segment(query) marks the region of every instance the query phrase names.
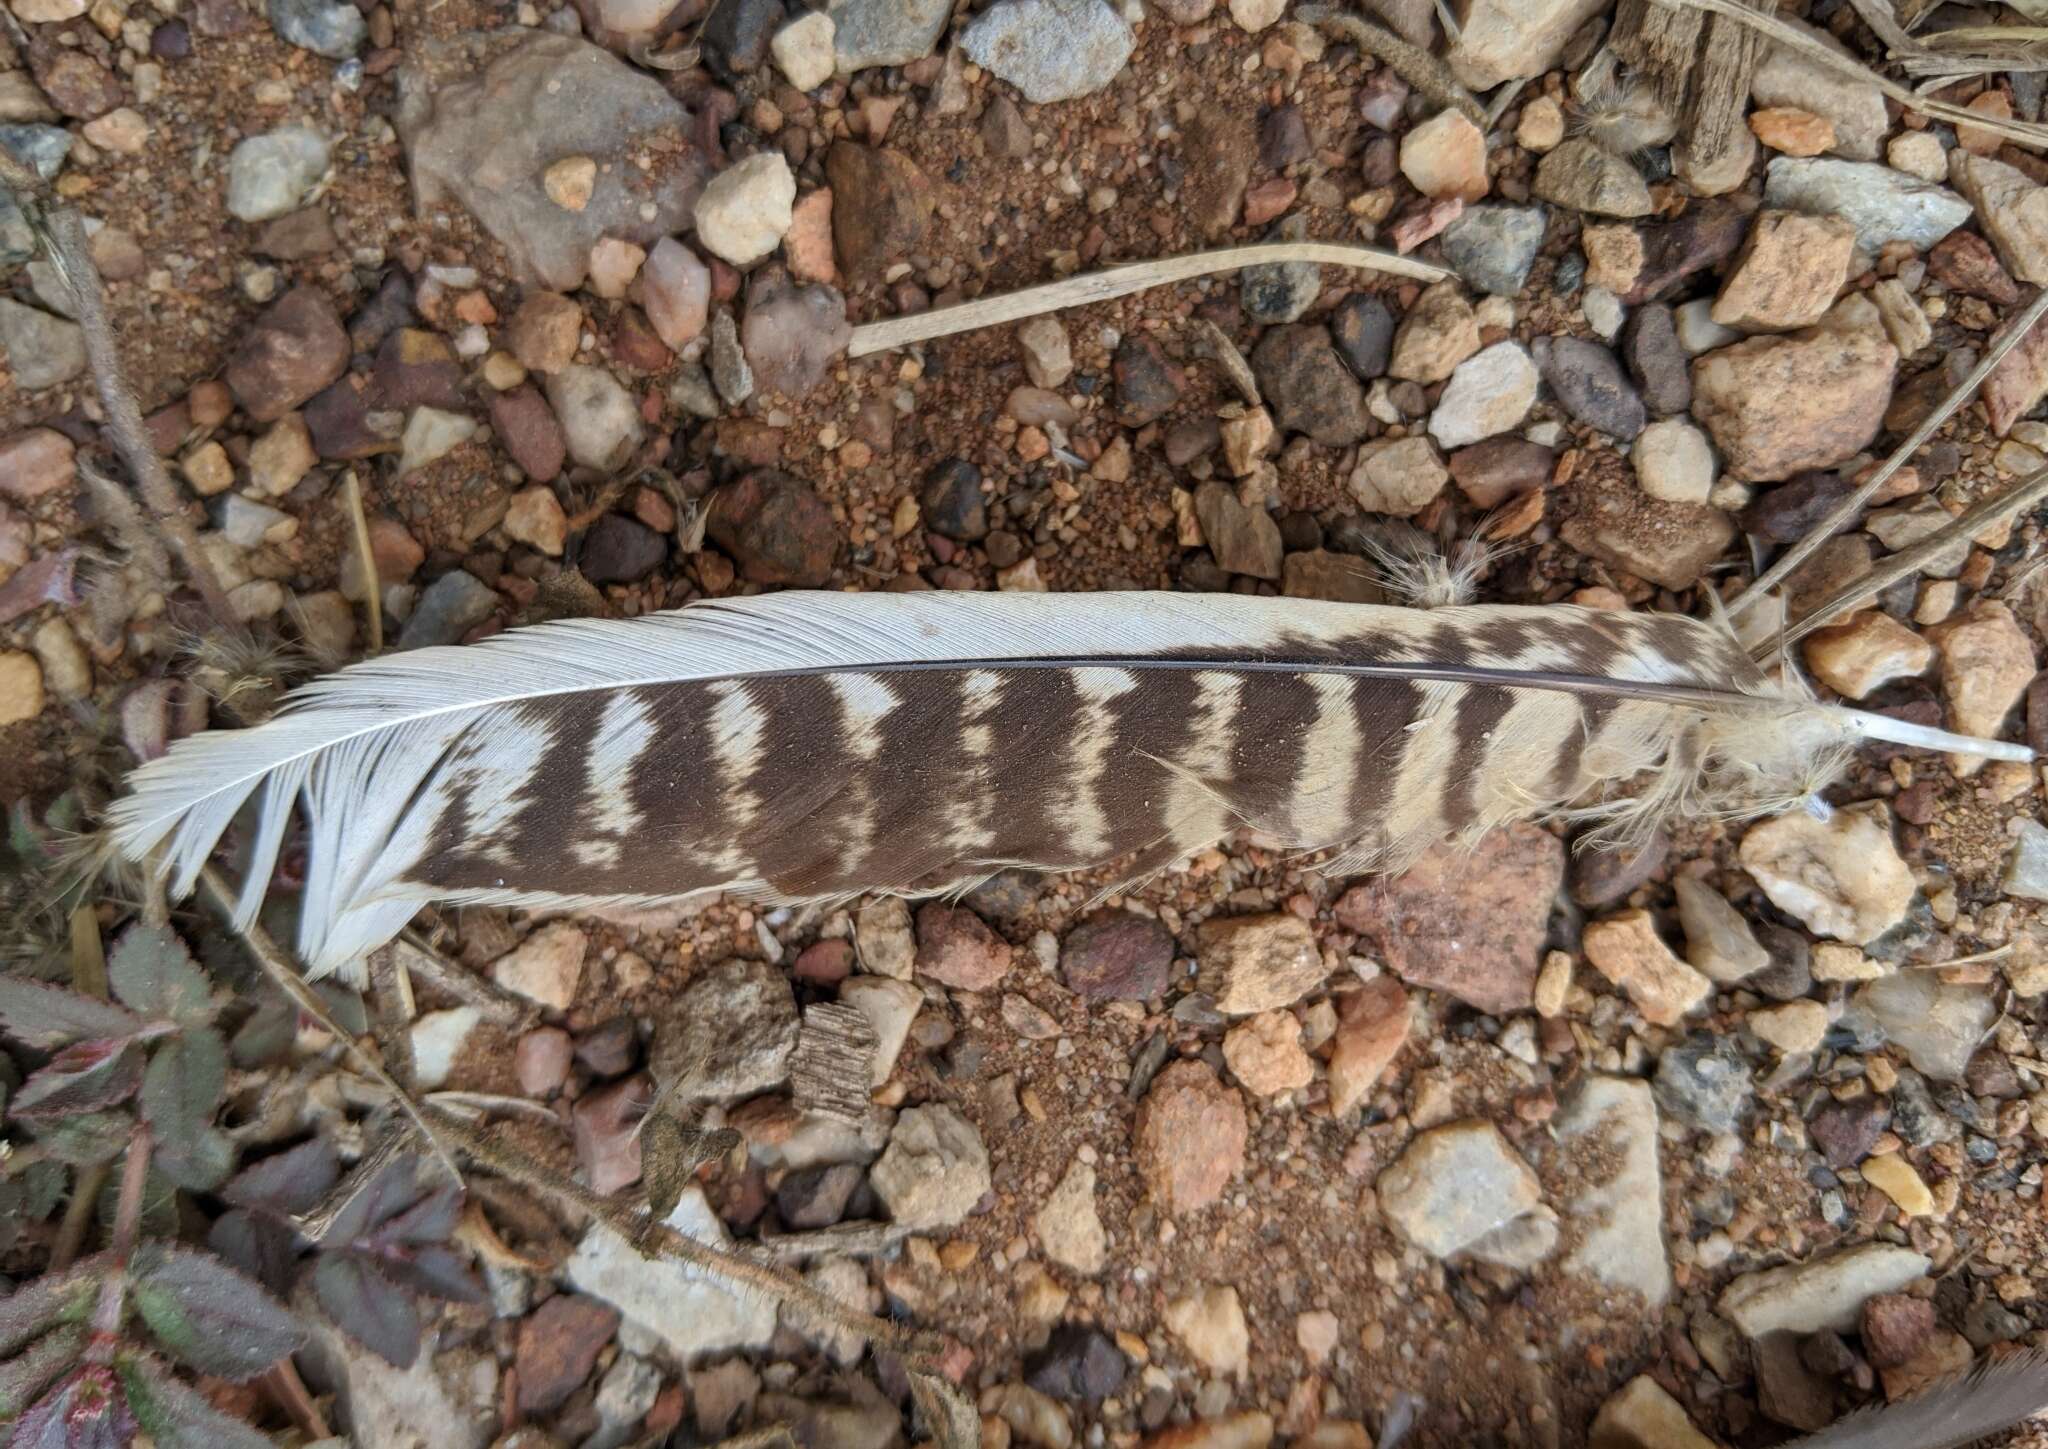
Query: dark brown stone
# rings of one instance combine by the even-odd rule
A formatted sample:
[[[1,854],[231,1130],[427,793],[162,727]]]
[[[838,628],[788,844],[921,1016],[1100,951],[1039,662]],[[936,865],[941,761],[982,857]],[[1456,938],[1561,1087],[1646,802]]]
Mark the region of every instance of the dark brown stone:
[[[1487,510],[1498,506],[1509,498],[1547,486],[1557,458],[1551,449],[1525,439],[1505,434],[1453,452],[1445,462],[1457,486],[1476,507]]]
[[[1330,330],[1318,324],[1298,323],[1269,327],[1251,354],[1250,363],[1277,423],[1288,431],[1299,432],[1326,446],[1347,447],[1365,437],[1372,426],[1361,385],[1337,352]]]
[[[1878,1294],[1865,1301],[1862,1308],[1861,1329],[1864,1353],[1873,1366],[1882,1369],[1906,1363],[1919,1354],[1933,1334],[1937,1325],[1934,1305],[1930,1301],[1903,1294]]]
[[[337,249],[338,243],[326,205],[321,203],[285,215],[264,224],[255,238],[254,248],[259,254],[283,261],[298,261],[328,254]]]
[[[1809,1137],[1831,1167],[1838,1168],[1856,1165],[1866,1157],[1889,1121],[1889,1109],[1883,1100],[1875,1096],[1864,1096],[1844,1101],[1831,1100],[1821,1104],[1807,1121]]]
[[[421,405],[458,412],[466,407],[463,370],[449,341],[437,332],[408,327],[392,332],[380,346],[371,373],[371,386],[366,401],[370,407],[407,410]]]
[[[257,422],[271,422],[307,402],[342,375],[351,354],[349,339],[325,294],[303,285],[288,292],[260,316],[227,364],[225,379],[243,409]]]
[[[836,253],[842,273],[850,282],[868,279],[916,249],[929,228],[934,201],[931,185],[912,159],[894,148],[865,146],[851,141],[839,141],[827,152],[825,170],[833,195],[832,222]]]
[[[1980,298],[2000,306],[2016,306],[2020,300],[2020,290],[1988,242],[1974,232],[1960,229],[1952,232],[1932,249],[1928,256],[1928,275],[1953,291]]]
[[[1162,996],[1170,984],[1175,950],[1174,938],[1158,920],[1123,910],[1101,910],[1071,930],[1061,945],[1060,972],[1065,984],[1078,995],[1091,1000],[1147,1000]]]
[[[1168,359],[1156,339],[1142,332],[1125,335],[1115,355],[1112,369],[1117,389],[1118,421],[1126,427],[1142,427],[1162,416],[1178,402],[1186,385],[1183,372]]]
[[[578,1294],[563,1293],[551,1298],[520,1322],[516,1341],[517,1399],[520,1411],[530,1414],[544,1413],[563,1404],[590,1373],[598,1356],[618,1328],[619,1312],[597,1299]]]
[[[1229,231],[1237,221],[1257,151],[1257,140],[1250,128],[1249,117],[1228,107],[1204,107],[1182,128],[1182,158],[1187,170],[1182,189],[1182,204],[1193,225],[1205,237],[1213,239]]]
[[[743,576],[755,582],[800,587],[819,587],[829,581],[841,540],[830,510],[809,487],[790,475],[771,469],[759,469],[714,491],[706,532],[739,565]]]
[[[1621,299],[1632,305],[1669,296],[1689,277],[1718,265],[1741,247],[1755,203],[1716,198],[1696,201],[1681,216],[1671,221],[1638,227],[1645,257],[1633,288]]]
[[[561,425],[539,390],[526,383],[490,398],[491,426],[516,463],[532,482],[547,483],[558,477],[566,460],[566,441]]]

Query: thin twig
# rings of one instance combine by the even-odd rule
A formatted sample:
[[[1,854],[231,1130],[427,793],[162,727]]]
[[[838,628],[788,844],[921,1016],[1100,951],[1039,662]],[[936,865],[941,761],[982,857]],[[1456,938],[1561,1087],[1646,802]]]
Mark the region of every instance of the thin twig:
[[[149,1125],[138,1122],[132,1131],[123,1164],[109,1254],[114,1271],[106,1273],[91,1319],[94,1341],[88,1353],[89,1361],[106,1362],[111,1358],[123,1317],[127,1279],[125,1269],[138,1241],[153,1138]]]
[[[486,1021],[518,1030],[530,1024],[541,1013],[538,1005],[509,991],[487,978],[451,962],[416,932],[408,928],[392,944],[404,969],[429,987],[453,998],[462,1004],[477,1008]]]
[[[1899,580],[1916,573],[1954,544],[1966,541],[2048,500],[2048,467],[2027,476],[2006,493],[1981,502],[1953,520],[1950,524],[1908,548],[1879,561],[1870,572],[1839,586],[1818,605],[1786,628],[1782,636],[1759,648],[1758,654],[1762,659],[1874,597]]]
[[[1976,127],[2032,147],[2048,145],[2048,126],[1976,112],[1917,93],[1874,70],[1849,55],[1837,51],[1768,12],[1749,9],[1737,0],[1654,0],[1660,5],[1689,7],[1732,18],[1759,31],[1768,39],[1828,68],[1852,76],[1912,110],[1929,117]]]
[[[1889,481],[1949,417],[1968,401],[2004,357],[2017,346],[2048,311],[2048,288],[2044,288],[1963,380],[1890,455],[1882,466],[1782,555],[1760,578],[1727,606],[1731,619],[1740,618],[1750,606],[1777,586],[1830,539],[1850,525],[1879,489]]]
[[[1156,287],[1250,266],[1300,262],[1323,263],[1384,272],[1434,283],[1455,275],[1445,269],[1362,245],[1311,241],[1257,243],[1174,257],[1124,264],[1001,295],[855,327],[848,350],[851,358],[913,345],[932,339],[1108,300]]]
[[[298,1008],[330,1032],[371,1079],[387,1092],[413,1122],[451,1176],[460,1182],[460,1173],[445,1147],[436,1137],[416,1104],[377,1060],[340,1025],[317,994],[307,984],[284,951],[258,921],[235,927],[254,960]],[[224,918],[234,922],[239,894],[213,865],[201,867],[200,885]]]

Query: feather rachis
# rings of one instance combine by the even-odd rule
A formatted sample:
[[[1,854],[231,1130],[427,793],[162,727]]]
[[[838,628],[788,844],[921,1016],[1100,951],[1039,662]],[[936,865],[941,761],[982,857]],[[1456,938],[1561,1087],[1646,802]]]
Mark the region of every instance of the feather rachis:
[[[251,873],[267,881],[287,815],[296,809],[310,836],[300,949],[317,970],[345,968],[430,900],[571,908],[643,908],[722,892],[806,905],[862,892],[931,893],[1009,866],[1055,871],[1112,864],[1143,876],[1249,825],[1297,848],[1340,848],[1342,862],[1398,865],[1442,838],[1465,839],[1529,814],[1589,808],[1631,822],[1665,811],[1734,812],[1809,784],[1812,762],[1843,730],[1828,712],[1778,694],[1725,632],[1687,619],[1574,609],[1483,606],[1422,611],[1301,601],[1138,593],[1068,596],[783,594],[619,622],[576,620],[376,661],[314,683],[263,727],[196,737],[138,773],[114,820],[123,848],[136,858],[157,852],[175,887],[184,887],[245,808]],[[1636,804],[1616,804],[1616,785],[1646,770],[1663,772]]]

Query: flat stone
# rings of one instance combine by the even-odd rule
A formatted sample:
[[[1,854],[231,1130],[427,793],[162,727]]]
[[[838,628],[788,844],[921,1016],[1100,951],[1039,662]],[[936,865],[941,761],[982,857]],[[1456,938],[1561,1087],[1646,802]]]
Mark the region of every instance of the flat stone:
[[[1410,1037],[1413,1012],[1407,992],[1392,977],[1380,976],[1366,983],[1364,989],[1341,999],[1339,1023],[1333,1041],[1328,1067],[1331,1116],[1342,1118],[1367,1097]]]
[[[1380,1174],[1374,1185],[1383,1212],[1405,1237],[1436,1258],[1449,1258],[1509,1221],[1537,1207],[1541,1199],[1537,1176],[1490,1122],[1471,1120],[1450,1123],[1418,1134],[1395,1163]]]
[[[762,269],[749,280],[746,315],[740,330],[742,348],[760,391],[800,401],[822,384],[829,369],[844,353],[852,335],[842,293],[822,284],[797,285],[778,269]]]
[[[723,1280],[668,1258],[647,1259],[610,1226],[596,1221],[585,1232],[563,1268],[571,1286],[613,1305],[637,1334],[658,1343],[680,1363],[693,1363],[711,1353],[764,1348],[777,1332],[777,1300],[757,1292],[727,1289]],[[699,1186],[692,1183],[665,1221],[670,1228],[717,1249],[730,1250],[733,1242]]]
[[[1654,207],[1645,181],[1631,163],[1606,151],[1585,137],[1569,139],[1543,157],[1538,166],[1532,189],[1537,197],[1562,208],[1608,216],[1630,218],[1649,215]]]
[[[1341,897],[1334,911],[1340,926],[1360,934],[1391,971],[1411,984],[1445,992],[1481,1011],[1501,1016],[1529,1009],[1553,904],[1564,877],[1564,848],[1554,835],[1520,823],[1490,833],[1469,848],[1441,846],[1430,850],[1402,874],[1354,886]]]
[[[949,0],[834,0],[827,12],[835,25],[831,37],[839,73],[849,75],[875,67],[908,65],[932,53],[952,14]]]
[[[1747,1017],[1747,1026],[1761,1040],[1787,1055],[1812,1052],[1821,1045],[1830,1024],[1827,1006],[1815,1001],[1793,1001],[1770,1007],[1753,1009]]]
[[[1971,204],[1955,192],[1881,165],[1829,157],[1802,158],[1779,156],[1768,163],[1764,202],[1769,207],[1840,218],[1856,228],[1858,250],[1875,257],[1889,243],[1903,241],[1924,252],[1970,218]]]
[[[2048,190],[2017,168],[1986,156],[1974,156],[1958,149],[1951,160],[1951,177],[1958,191],[1976,208],[1978,225],[1995,248],[2009,273],[2023,283],[2048,283]]]
[[[1231,1027],[1225,1035],[1221,1051],[1233,1077],[1247,1090],[1259,1097],[1270,1097],[1305,1087],[1314,1077],[1313,1065],[1301,1043],[1302,1025],[1289,1010],[1273,1010],[1257,1014]]]
[[[572,922],[558,921],[543,925],[513,950],[492,963],[492,980],[502,987],[554,1011],[566,1011],[573,1001],[581,976],[588,943],[583,930]]]
[[[569,455],[580,465],[607,473],[616,471],[630,459],[644,438],[644,427],[634,398],[608,369],[572,363],[546,378],[547,398],[562,429]]]
[[[1219,1081],[1213,1071],[1200,1060],[1182,1060],[1161,1071],[1138,1108],[1133,1135],[1133,1149],[1138,1168],[1152,1198],[1168,1212],[1176,1215],[1196,1212],[1215,1202],[1244,1165],[1247,1133],[1246,1115],[1239,1093]]]
[[[1344,447],[1360,441],[1370,427],[1362,387],[1340,357],[1329,329],[1318,325],[1299,323],[1269,327],[1248,359],[1272,413],[1282,429],[1303,433],[1325,446]]]
[[[910,1029],[923,1003],[922,992],[910,982],[882,976],[863,975],[851,978],[840,984],[838,1000],[861,1011],[873,1029],[877,1042],[871,1076],[871,1086],[879,1087],[886,1083],[907,1042]]]
[[[1788,46],[1766,43],[1751,79],[1751,95],[1758,107],[1790,106],[1827,119],[1834,133],[1834,148],[1844,156],[1861,162],[1875,162],[1890,125],[1883,93],[1874,85],[1844,70],[1825,65]],[[1795,19],[1785,21],[1810,39],[1845,57],[1851,53],[1831,34]]]
[[[1120,14],[1101,0],[1003,0],[972,18],[959,41],[968,59],[1019,89],[1027,100],[1039,104],[1076,98],[1105,88],[1121,72],[1135,45],[1134,32]]]
[[[1857,943],[1872,941],[1903,919],[1917,888],[1911,873],[1893,845],[1889,821],[1881,803],[1870,807],[1835,810],[1825,822],[1802,809],[1751,826],[1738,848],[1742,864],[1776,906],[1794,916],[1816,933]]]
[[[1662,1180],[1658,1163],[1658,1113],[1649,1083],[1627,1078],[1589,1074],[1557,1114],[1553,1128],[1576,1189],[1562,1210],[1578,1232],[1578,1245],[1565,1260],[1564,1267],[1608,1286],[1633,1291],[1652,1309],[1667,1300],[1672,1285],[1662,1230]]]
[[[231,215],[245,222],[265,221],[285,216],[301,208],[330,165],[330,148],[326,136],[311,127],[292,125],[239,141],[229,155],[226,206]]]
[[[1535,401],[1540,379],[1539,371],[1526,349],[1514,341],[1505,341],[1477,353],[1456,368],[1429,419],[1429,432],[1439,446],[1452,450],[1518,427]]]
[[[463,569],[452,569],[421,591],[398,637],[399,650],[457,643],[467,632],[492,616],[499,602],[494,590]]]
[[[528,30],[512,40],[481,35],[410,48],[401,70],[396,125],[405,146],[417,203],[423,212],[453,204],[465,208],[504,247],[516,273],[557,291],[571,291],[584,282],[593,245],[606,237],[644,247],[687,228],[708,170],[693,114],[655,78],[580,38]],[[594,190],[582,210],[567,210],[547,194],[544,179],[549,164],[571,154],[598,162]]]
[[[1846,1334],[1857,1329],[1864,1301],[1878,1294],[1897,1293],[1927,1273],[1930,1259],[1909,1249],[1883,1243],[1870,1243],[1799,1263],[1751,1272],[1736,1279],[1721,1293],[1716,1310],[1753,1340],[1778,1330],[1804,1334],[1828,1330]]]
[[[1446,109],[1404,133],[1400,145],[1400,165],[1403,174],[1421,195],[1432,198],[1455,198],[1469,203],[1482,199],[1490,188],[1486,158],[1486,137],[1477,125],[1456,109]]]
[[[1855,456],[1875,438],[1890,400],[1899,354],[1880,330],[1846,330],[1822,326],[1780,336],[1758,337],[1707,354],[1696,361],[1693,373],[1693,413],[1720,449],[1728,477],[1743,482],[1778,481],[1802,470],[1832,468]]]
[[[1469,0],[1461,7],[1459,36],[1447,56],[1459,81],[1474,91],[1490,90],[1504,80],[1537,77],[1557,64],[1575,31],[1603,9],[1601,0]]]
[[[1219,568],[1228,573],[1271,580],[1281,577],[1284,543],[1277,523],[1265,507],[1249,507],[1241,503],[1229,487],[1212,480],[1201,485],[1195,492],[1195,508],[1204,538]]]
[[[657,1017],[649,1057],[649,1068],[658,1085],[680,1103],[739,1099],[770,1090],[786,1080],[799,1035],[799,1019],[792,989],[782,971],[765,963],[736,957],[707,969],[662,1005]]]
[[[1642,400],[1612,351],[1599,343],[1571,336],[1537,338],[1533,346],[1535,361],[1562,405],[1577,421],[1623,441],[1633,440],[1645,427],[1648,416]]]
[[[1480,350],[1481,340],[1475,311],[1455,282],[1434,283],[1406,312],[1395,334],[1388,373],[1398,379],[1428,384],[1446,380],[1459,365]]]
[[[1168,1303],[1160,1319],[1198,1363],[1213,1374],[1240,1377],[1248,1372],[1249,1332],[1236,1289],[1228,1286],[1210,1286]]]
[[[991,1189],[989,1156],[975,1127],[950,1106],[935,1104],[907,1109],[899,1115],[887,1147],[870,1169],[869,1181],[895,1224],[920,1230],[950,1227],[962,1221]]]
[[[1383,439],[1363,445],[1348,483],[1350,493],[1367,512],[1403,518],[1414,516],[1437,497],[1450,476],[1429,438],[1413,436],[1399,439]]]
[[[1292,1005],[1321,983],[1327,973],[1309,925],[1292,914],[1273,914],[1211,918],[1198,927],[1199,988],[1214,998],[1216,1009],[1230,1016],[1246,1016]]]
[[[1814,631],[1803,643],[1803,656],[1814,677],[1844,698],[1859,700],[1894,680],[1922,675],[1933,662],[1935,649],[1912,629],[1879,610],[1863,610],[1842,623]]]
[[[1585,952],[1592,965],[1627,994],[1646,1020],[1656,1025],[1672,1026],[1702,1003],[1711,992],[1712,982],[1673,954],[1656,930],[1648,911],[1632,910],[1587,925],[1583,934]]]
[[[1841,219],[1787,211],[1765,211],[1757,217],[1746,244],[1717,297],[1711,317],[1717,324],[1745,331],[1783,331],[1811,325],[1827,314],[1845,283],[1856,244],[1856,229]]]
[[[1633,309],[1621,337],[1623,358],[1651,417],[1664,417],[1689,411],[1692,396],[1689,351],[1678,334],[1674,309],[1661,303],[1646,303]],[[1738,340],[1732,332],[1720,340],[1724,342]]]
[[[1973,605],[1967,613],[1930,628],[1927,635],[1940,655],[1939,673],[1949,728],[1959,733],[1996,739],[2021,701],[2039,666],[2031,640],[2006,604],[1985,599]],[[1974,775],[1983,763],[1981,756],[1952,756],[1959,775]]]
[[[2022,819],[2017,822],[2014,847],[2001,882],[2001,888],[2005,894],[2025,900],[2048,901],[2048,828],[2034,820]]]
[[[1588,1442],[1590,1449],[1716,1449],[1715,1442],[1699,1432],[1680,1403],[1648,1374],[1640,1374],[1604,1403],[1595,1418]]]
[[[1439,235],[1445,261],[1472,287],[1491,294],[1511,297],[1520,294],[1543,243],[1547,229],[1547,215],[1542,207],[1468,206]]]
[[[76,323],[7,298],[0,298],[0,347],[16,388],[31,392],[68,382],[85,372],[87,360],[82,329]]]
[[[1674,884],[1688,963],[1718,984],[1734,984],[1769,966],[1771,958],[1757,940],[1748,922],[1720,893],[1692,876],[1680,876]]]
[[[1099,1273],[1107,1264],[1108,1240],[1096,1207],[1096,1174],[1091,1165],[1076,1159],[1033,1216],[1033,1227],[1043,1251],[1050,1260],[1087,1277]]]
[[[1937,1081],[1957,1081],[1963,1077],[1970,1060],[1998,1015],[1990,990],[1982,985],[1948,985],[1931,972],[1907,971],[1883,977],[1857,988],[1843,1022],[1853,1030],[1874,1030],[1903,1052],[1916,1070]]]

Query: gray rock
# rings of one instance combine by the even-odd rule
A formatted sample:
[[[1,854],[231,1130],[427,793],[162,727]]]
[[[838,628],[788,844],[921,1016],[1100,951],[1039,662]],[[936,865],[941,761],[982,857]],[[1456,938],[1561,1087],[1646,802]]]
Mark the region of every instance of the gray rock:
[[[465,207],[503,247],[520,273],[556,291],[573,291],[587,276],[590,248],[602,236],[646,246],[687,229],[709,168],[701,149],[690,142],[695,118],[659,81],[579,38],[531,31],[512,39],[484,34],[419,45],[400,69],[397,127],[405,146],[418,206],[423,212],[452,205]],[[595,188],[583,211],[568,211],[546,196],[542,174],[555,161],[580,154],[599,163]],[[649,154],[657,159],[650,171],[636,163]]]
[[[34,123],[0,125],[0,144],[20,162],[35,171],[40,179],[48,181],[57,175],[74,142],[73,133],[59,126]]]
[[[663,1377],[657,1367],[646,1359],[630,1353],[621,1353],[600,1382],[594,1401],[601,1427],[582,1442],[578,1449],[616,1449],[632,1440],[639,1423],[652,1408],[660,1392]]]
[[[1841,1024],[1856,1033],[1875,1028],[1885,1040],[1900,1048],[1917,1071],[1940,1082],[1961,1080],[1970,1058],[1998,1015],[1988,987],[1943,984],[1929,971],[1906,971],[1870,982],[1855,993]]]
[[[968,58],[1019,89],[1030,102],[1041,103],[1077,98],[1103,89],[1122,71],[1136,42],[1131,26],[1103,0],[1001,0],[972,19],[959,40]]]
[[[932,53],[949,20],[953,9],[952,0],[836,0],[827,8],[836,28],[832,39],[837,72],[845,76],[872,67],[905,65]]]
[[[1858,250],[1874,256],[1891,241],[1905,241],[1926,252],[1969,218],[1973,209],[1965,199],[1950,189],[1917,179],[1884,165],[1825,157],[1779,157],[1768,163],[1764,202],[1767,207],[1841,217],[1856,228]]]
[[[489,617],[498,604],[496,592],[467,572],[458,568],[442,576],[421,592],[399,636],[397,648],[402,649],[457,643],[463,634]]]
[[[975,1127],[950,1106],[936,1104],[908,1109],[899,1116],[886,1149],[870,1170],[870,1184],[896,1224],[919,1230],[952,1226],[963,1220],[992,1188],[989,1155]]]
[[[1661,1054],[1654,1081],[1655,1098],[1664,1111],[1695,1130],[1717,1133],[1736,1131],[1754,1090],[1751,1069],[1732,1040],[1697,1031]]]
[[[1448,1257],[1475,1244],[1504,1225],[1539,1206],[1540,1190],[1536,1176],[1491,1123],[1468,1119],[1433,1128],[1418,1135],[1374,1184],[1383,1210],[1407,1238],[1437,1258]]]
[[[620,468],[639,446],[645,431],[634,398],[606,368],[573,363],[545,380],[548,400],[560,422],[570,456],[581,465],[607,472]]]
[[[1312,262],[1262,263],[1240,271],[1240,296],[1245,313],[1254,321],[1264,324],[1292,323],[1304,315],[1320,296],[1321,268]]]
[[[355,5],[336,0],[269,0],[268,12],[271,25],[276,34],[288,43],[332,60],[345,60],[355,55],[367,40],[367,24],[362,12]]]
[[[0,185],[0,266],[15,266],[34,257],[38,249],[37,238],[13,192]]]
[[[1538,198],[1564,208],[1623,218],[1646,216],[1653,210],[1652,198],[1642,176],[1630,162],[1606,151],[1586,137],[1575,137],[1555,148],[1539,162],[1532,190]]]
[[[1540,1207],[1510,1220],[1470,1243],[1463,1251],[1471,1257],[1517,1272],[1528,1271],[1545,1261],[1555,1252],[1560,1236],[1556,1214],[1546,1207]]]
[[[1544,378],[1566,410],[1578,421],[1622,441],[1634,440],[1647,424],[1647,412],[1642,399],[1612,351],[1597,343],[1577,337],[1560,336],[1535,339],[1533,351]]]
[[[781,970],[764,962],[735,957],[700,974],[662,1007],[654,1029],[649,1065],[658,1086],[681,1102],[735,1099],[765,1091],[783,1083],[798,1039],[799,1019],[792,989]]]
[[[741,343],[738,329],[729,310],[721,309],[713,316],[711,326],[710,367],[711,379],[718,394],[728,406],[737,406],[751,397],[755,389],[755,380]]]
[[[844,352],[852,334],[842,294],[823,284],[797,286],[777,270],[759,274],[749,287],[746,314],[739,334],[743,352],[759,388],[799,401],[818,385],[835,359]]]
[[[1725,1288],[1716,1305],[1718,1312],[1753,1340],[1775,1331],[1810,1333],[1826,1330],[1849,1333],[1858,1327],[1862,1302],[1877,1294],[1898,1292],[1927,1272],[1931,1260],[1909,1249],[1883,1243],[1869,1243],[1824,1257],[1745,1274]]]
[[[339,1423],[349,1443],[384,1446],[388,1449],[484,1449],[495,1437],[497,1373],[471,1371],[495,1368],[489,1359],[458,1349],[443,1354],[438,1331],[423,1335],[419,1353],[407,1368],[395,1367],[348,1336],[319,1309],[307,1288],[292,1301],[298,1317],[309,1329],[307,1344],[298,1351],[298,1362],[313,1386],[334,1394]]]
[[[229,212],[242,222],[264,221],[284,216],[302,207],[329,167],[331,152],[327,138],[311,127],[292,125],[243,140],[230,153],[228,164],[227,205]]]
[[[1650,1085],[1638,1080],[1598,1075],[1587,1077],[1556,1118],[1555,1132],[1576,1188],[1564,1210],[1578,1228],[1578,1245],[1564,1264],[1568,1270],[1588,1275],[1604,1285],[1632,1290],[1653,1308],[1667,1300],[1672,1284],[1662,1232],[1662,1183],[1658,1162],[1658,1114]]]
[[[1496,205],[1470,206],[1440,234],[1445,259],[1471,286],[1496,295],[1515,296],[1520,292],[1544,240],[1548,217],[1543,208]]]
[[[0,351],[4,353],[16,387],[30,392],[64,383],[84,372],[87,362],[82,328],[72,322],[6,298],[0,298]]]
[[[684,1364],[718,1351],[764,1347],[777,1331],[777,1300],[760,1292],[731,1290],[724,1282],[668,1258],[650,1261],[610,1227],[599,1221],[588,1228],[564,1267],[571,1286],[614,1305],[633,1330],[658,1344]],[[690,1184],[666,1220],[668,1226],[713,1248],[730,1249],[731,1239],[698,1185]]]
[[[2020,820],[2018,837],[2001,886],[2006,894],[2036,901],[2048,901],[2048,829],[2034,819]]]

